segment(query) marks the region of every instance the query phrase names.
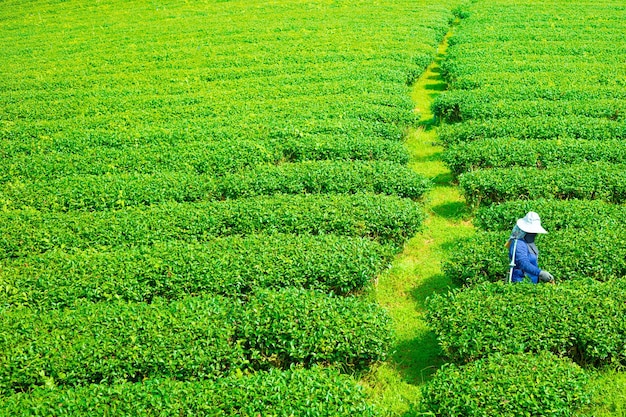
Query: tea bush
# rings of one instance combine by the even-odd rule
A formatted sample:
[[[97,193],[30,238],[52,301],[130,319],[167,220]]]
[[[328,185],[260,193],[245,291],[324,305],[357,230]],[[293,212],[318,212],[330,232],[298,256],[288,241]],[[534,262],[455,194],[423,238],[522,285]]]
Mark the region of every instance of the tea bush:
[[[540,215],[542,226],[550,233],[557,230],[566,229],[574,229],[621,228],[626,221],[626,207],[622,205],[617,205],[598,200],[553,200],[540,199],[536,200],[526,200],[510,201],[479,208],[475,213],[474,222],[477,227],[487,231],[511,231],[517,220],[525,216],[528,211],[535,211]]]
[[[494,354],[463,366],[447,364],[439,370],[423,390],[423,407],[426,412],[436,416],[465,416],[469,417],[514,416],[573,416],[576,410],[589,403],[589,396],[586,391],[588,377],[582,369],[567,359],[559,358],[547,352],[541,352],[537,354]]]
[[[498,353],[516,353],[549,351],[560,356],[568,356],[580,364],[599,366],[625,363],[626,357],[624,342],[626,335],[625,306],[623,302],[626,292],[626,283],[622,281],[599,282],[591,280],[578,280],[554,285],[485,283],[471,288],[433,296],[428,304],[427,321],[436,334],[444,353],[454,361],[465,362]]]
[[[610,140],[617,140],[626,138],[626,122],[614,120],[581,116],[541,116],[534,117],[515,117],[500,119],[470,120],[457,124],[442,125],[438,130],[438,140],[445,145],[449,145],[478,140],[506,138],[513,138],[521,140],[531,139],[536,140],[563,139],[576,140],[576,139],[597,141]]]
[[[30,207],[41,210],[64,211],[82,210],[86,211],[105,210],[141,205],[151,205],[163,202],[192,202],[231,199],[264,195],[314,193],[318,194],[335,193],[350,194],[365,192],[384,194],[415,199],[419,199],[429,186],[429,180],[403,165],[381,161],[367,162],[357,161],[353,162],[317,161],[277,165],[259,166],[241,173],[226,175],[217,179],[210,176],[186,173],[125,174],[115,174],[100,176],[79,175],[41,182],[28,182],[14,181],[5,183],[0,194],[0,206],[15,209]]]
[[[0,307],[25,305],[44,310],[71,306],[83,299],[95,302],[118,300],[151,302],[155,298],[180,299],[188,295],[213,294],[240,298],[259,288],[276,288],[293,287],[315,289],[342,295],[359,291],[381,272],[391,261],[393,250],[368,240],[334,236],[252,235],[244,238],[238,237],[215,238],[203,243],[166,242],[149,246],[100,251],[90,249],[69,253],[59,249],[2,264],[0,268]]]
[[[338,298],[312,291],[287,289],[276,293],[261,291],[244,304],[219,297],[194,297],[172,302],[156,299],[151,304],[114,301],[103,303],[82,303],[71,309],[38,312],[25,308],[5,309],[0,326],[0,360],[7,365],[0,370],[0,392],[5,395],[12,392],[27,391],[37,386],[74,386],[95,383],[108,384],[123,381],[137,381],[158,376],[186,380],[221,377],[241,368],[287,367],[292,364],[331,364],[360,368],[386,358],[392,341],[390,321],[385,311],[376,305],[358,298]],[[274,338],[264,338],[272,333]]]
[[[503,168],[470,172],[463,174],[459,177],[459,184],[468,203],[474,206],[486,205],[507,201],[525,199],[529,200],[544,198],[567,199],[596,199],[618,204],[626,201],[626,172],[623,165],[600,163],[581,164],[571,165],[565,167],[542,170],[531,168]]]
[[[519,140],[506,138],[502,139],[479,140],[450,146],[443,152],[443,159],[455,176],[471,171],[492,168],[511,168],[515,167],[552,168],[566,167],[573,164],[579,164],[589,162],[605,162],[613,164],[622,164],[626,162],[626,144],[620,140],[591,141],[566,139],[546,140]]]
[[[22,417],[41,416],[103,417],[114,415],[155,416],[243,415],[247,416],[266,415],[286,417],[294,415],[305,416],[360,416],[373,417],[381,414],[376,408],[368,404],[365,393],[352,378],[339,374],[336,370],[314,367],[310,369],[295,368],[282,371],[274,369],[243,376],[230,376],[214,380],[187,382],[161,378],[132,383],[124,383],[111,385],[97,384],[73,388],[36,389],[29,393],[20,393],[0,399],[0,416]]]
[[[312,160],[333,160],[337,161],[374,160],[388,161],[403,164],[408,163],[408,153],[402,142],[373,139],[354,138],[338,141],[325,137],[293,139],[274,143],[272,141],[260,142],[240,140],[229,140],[190,142],[173,144],[167,143],[158,143],[138,148],[134,146],[111,147],[103,146],[94,146],[79,153],[69,153],[53,149],[41,149],[41,147],[15,149],[0,145],[0,153],[8,162],[0,166],[0,183],[16,180],[47,181],[69,176],[90,175],[105,175],[129,173],[152,174],[163,172],[197,174],[205,174],[217,177],[262,164],[277,164],[283,162],[298,162]]]
[[[152,174],[163,172],[171,172],[203,174],[219,176],[242,169],[249,168],[259,164],[276,162],[282,159],[282,153],[271,147],[251,141],[219,140],[221,141],[196,141],[184,143],[163,143],[159,142],[141,147],[129,145],[115,147],[98,145],[87,147],[79,152],[68,152],[46,143],[35,143],[31,145],[23,143],[0,144],[0,154],[7,163],[0,165],[0,183],[15,181],[48,181],[70,176],[87,175],[105,175],[129,173]]]
[[[625,237],[622,229],[600,228],[593,229],[567,229],[554,231],[537,239],[539,250],[539,267],[552,273],[558,282],[585,277],[593,278],[602,281],[626,276],[626,248],[620,243]],[[444,274],[458,285],[472,285],[486,281],[491,282],[502,281],[508,278],[509,268],[508,249],[504,247],[509,237],[509,232],[484,232],[460,241],[448,260],[443,265]]]
[[[156,376],[165,376],[183,380],[221,376],[246,364],[244,351],[234,338],[235,326],[231,318],[236,309],[235,303],[214,297],[202,298],[189,298],[179,302],[169,303],[156,300],[151,304],[113,301],[105,303],[83,303],[75,309],[57,310],[38,312],[24,308],[5,310],[0,325],[1,362],[7,364],[0,372],[0,392],[4,395],[19,391],[28,391],[36,386],[77,385],[92,383],[112,383],[118,381],[137,381]]]
[[[420,227],[424,217],[423,211],[418,204],[406,199],[358,194],[351,196],[281,196],[190,204],[169,203],[145,208],[129,208],[121,210],[87,213],[61,213],[41,212],[36,210],[0,211],[0,258],[5,259],[40,253],[56,248],[68,250],[107,247],[143,245],[174,240],[189,242],[206,242],[217,236],[243,235],[264,233],[339,234],[374,239],[399,246]]]
[[[430,181],[422,175],[417,173],[406,166],[383,161],[342,163],[321,161],[286,164],[275,166],[259,166],[253,170],[226,176],[217,185],[217,195],[221,198],[238,198],[256,195],[264,195],[282,193],[290,194],[311,193],[346,193],[369,192],[391,195],[408,198],[419,199],[429,187]]]
[[[593,98],[550,100],[534,97],[518,97],[513,100],[509,97],[505,97],[494,87],[477,90],[456,90],[444,91],[434,99],[432,106],[433,112],[438,119],[447,123],[454,123],[475,120],[501,119],[517,117],[560,116],[581,116],[622,120],[626,109],[621,99],[611,98]],[[500,69],[504,71],[503,62],[499,62]],[[505,88],[510,86],[505,83]]]
[[[344,366],[362,368],[370,364],[374,361],[386,359],[392,340],[391,322],[385,311],[377,305],[355,297],[338,298],[292,288],[277,292],[261,290],[244,305],[234,336],[241,341],[252,362],[262,367],[279,366],[283,367],[295,363],[307,364],[318,363],[334,363]]]

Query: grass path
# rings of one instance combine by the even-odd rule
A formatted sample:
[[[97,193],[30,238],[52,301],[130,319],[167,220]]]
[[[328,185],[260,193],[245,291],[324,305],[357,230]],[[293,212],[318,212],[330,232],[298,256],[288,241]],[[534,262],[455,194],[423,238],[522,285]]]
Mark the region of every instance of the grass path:
[[[390,269],[380,276],[372,295],[380,305],[388,309],[394,324],[397,340],[394,353],[387,362],[376,367],[364,378],[365,385],[371,388],[373,401],[379,405],[390,415],[416,415],[422,385],[442,363],[434,334],[427,327],[424,317],[426,297],[438,291],[444,291],[452,285],[442,274],[441,265],[451,247],[458,238],[470,235],[475,231],[468,219],[469,213],[458,188],[452,184],[450,172],[441,161],[442,148],[434,144],[435,132],[430,106],[432,99],[447,87],[440,75],[439,64],[447,49],[447,36],[439,49],[437,59],[414,85],[412,97],[421,116],[420,127],[410,132],[406,142],[411,154],[410,168],[433,179],[435,186],[425,197],[424,202],[428,217],[421,232],[409,241]]]

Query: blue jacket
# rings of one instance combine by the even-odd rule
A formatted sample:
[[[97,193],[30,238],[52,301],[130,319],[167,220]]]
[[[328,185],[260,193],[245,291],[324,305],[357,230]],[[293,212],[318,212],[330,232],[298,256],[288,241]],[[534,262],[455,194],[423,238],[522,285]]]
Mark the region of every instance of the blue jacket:
[[[512,282],[519,282],[523,281],[525,275],[529,277],[534,284],[538,284],[538,276],[541,271],[538,266],[538,257],[533,252],[529,250],[527,243],[522,239],[517,239],[517,244],[515,256],[515,265],[512,276]],[[512,242],[509,248],[509,261],[511,259],[515,242]]]

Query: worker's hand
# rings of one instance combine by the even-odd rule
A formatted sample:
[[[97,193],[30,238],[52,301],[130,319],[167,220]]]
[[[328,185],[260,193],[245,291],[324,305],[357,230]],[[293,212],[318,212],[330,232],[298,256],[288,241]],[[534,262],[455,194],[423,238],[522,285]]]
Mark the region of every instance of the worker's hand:
[[[539,276],[538,277],[540,282],[554,283],[554,277],[548,272],[544,270],[542,270],[539,274]]]

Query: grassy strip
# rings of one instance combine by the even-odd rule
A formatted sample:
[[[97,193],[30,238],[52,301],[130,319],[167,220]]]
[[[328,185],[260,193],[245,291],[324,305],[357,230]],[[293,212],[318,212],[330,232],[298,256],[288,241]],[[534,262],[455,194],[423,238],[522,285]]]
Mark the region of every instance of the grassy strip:
[[[387,416],[411,415],[420,408],[421,388],[443,362],[434,333],[429,329],[425,320],[426,307],[425,300],[434,292],[445,291],[452,283],[441,273],[442,260],[448,257],[449,248],[459,237],[471,235],[474,229],[465,219],[468,214],[462,197],[457,188],[451,184],[452,177],[441,161],[442,148],[435,144],[435,130],[428,124],[432,119],[428,104],[445,86],[440,77],[437,64],[443,55],[446,45],[445,41],[440,47],[440,53],[437,59],[418,80],[414,86],[412,95],[424,124],[421,128],[411,130],[406,142],[411,155],[410,168],[419,173],[433,179],[433,186],[423,197],[428,216],[421,231],[406,243],[403,250],[392,264],[391,268],[380,276],[373,297],[389,311],[397,338],[393,353],[388,361],[376,367],[363,379],[372,392],[373,401],[381,407]]]
[[[591,404],[583,409],[575,416],[582,417],[592,416],[597,417],[613,417],[626,415],[626,405],[624,401],[624,392],[626,392],[626,373],[618,370],[622,367],[617,367],[613,368],[608,368],[592,373],[590,379],[589,390],[591,394]]]

